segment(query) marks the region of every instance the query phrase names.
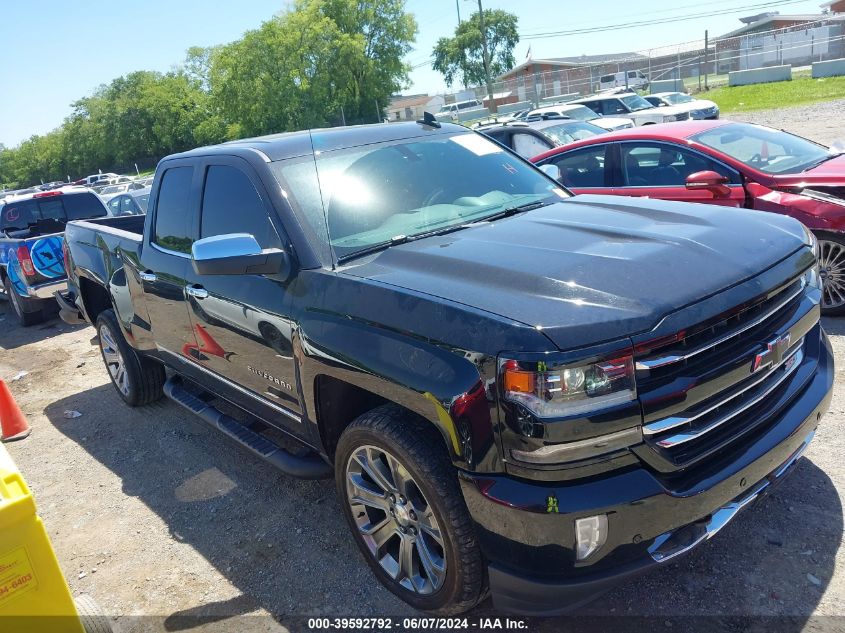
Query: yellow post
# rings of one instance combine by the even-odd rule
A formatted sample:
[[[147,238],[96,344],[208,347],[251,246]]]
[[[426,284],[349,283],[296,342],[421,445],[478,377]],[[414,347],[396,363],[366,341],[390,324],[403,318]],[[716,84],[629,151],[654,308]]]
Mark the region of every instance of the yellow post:
[[[0,444],[0,631],[11,633],[84,633],[68,586],[60,568],[45,528],[37,514],[33,496],[6,449]]]

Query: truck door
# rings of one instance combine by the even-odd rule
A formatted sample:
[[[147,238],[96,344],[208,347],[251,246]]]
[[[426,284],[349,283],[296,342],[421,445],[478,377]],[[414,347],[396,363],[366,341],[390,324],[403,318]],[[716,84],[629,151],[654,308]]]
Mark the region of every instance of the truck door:
[[[193,240],[197,201],[195,193],[195,168],[183,161],[167,162],[158,187],[151,198],[151,208],[150,229],[146,231],[139,264],[139,274],[154,338],[162,355],[171,357],[190,356],[196,352],[197,345],[187,306],[185,293],[186,277],[190,263],[190,251]]]
[[[204,367],[249,393],[243,406],[249,408],[251,400],[257,400],[254,410],[262,417],[295,434],[301,433],[301,410],[291,338],[291,323],[288,310],[290,302],[285,283],[271,275],[254,274],[238,275],[197,275],[192,266],[188,271],[187,294],[200,354],[199,361]],[[282,247],[285,242],[281,225],[262,183],[246,161],[235,157],[208,158],[203,166],[199,232],[200,238],[236,233],[247,233],[254,236],[262,248]]]

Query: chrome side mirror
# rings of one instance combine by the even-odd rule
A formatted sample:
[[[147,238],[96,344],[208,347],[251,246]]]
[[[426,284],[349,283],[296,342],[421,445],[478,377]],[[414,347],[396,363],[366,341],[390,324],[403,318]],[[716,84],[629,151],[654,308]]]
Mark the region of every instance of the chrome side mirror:
[[[200,275],[278,274],[286,277],[290,271],[290,259],[286,252],[278,248],[262,249],[253,235],[242,233],[233,233],[200,239],[192,244],[192,264],[195,272]]]

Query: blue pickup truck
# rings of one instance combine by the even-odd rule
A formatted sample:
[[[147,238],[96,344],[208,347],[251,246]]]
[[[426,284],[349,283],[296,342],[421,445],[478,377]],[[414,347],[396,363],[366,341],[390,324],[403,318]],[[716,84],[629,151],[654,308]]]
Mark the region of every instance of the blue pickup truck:
[[[55,292],[66,289],[66,275],[62,252],[64,228],[67,221],[97,218],[107,216],[107,209],[99,197],[87,188],[69,187],[61,189],[13,197],[0,202],[0,293],[11,302],[15,314],[21,324],[27,327],[40,322],[59,307],[53,296]]]

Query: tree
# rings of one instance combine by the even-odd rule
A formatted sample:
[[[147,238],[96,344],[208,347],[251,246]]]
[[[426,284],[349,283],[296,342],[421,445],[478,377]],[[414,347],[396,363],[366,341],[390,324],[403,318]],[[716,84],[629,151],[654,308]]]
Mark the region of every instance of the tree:
[[[461,23],[456,29],[453,37],[439,39],[433,51],[434,60],[432,67],[443,75],[447,85],[451,86],[459,78],[465,86],[486,84],[483,54],[483,45],[481,25],[482,13],[476,12],[467,20]],[[517,16],[502,10],[485,9],[482,14],[490,64],[490,71],[493,76],[501,75],[515,65],[513,50],[519,41]]]
[[[415,19],[404,11],[404,0],[298,0],[290,11],[278,15],[255,30],[247,32],[242,39],[222,48],[211,57],[210,83],[212,99],[227,127],[229,138],[341,123],[371,122],[381,118],[380,110],[394,93],[407,83],[408,67],[403,61],[417,30]]]

